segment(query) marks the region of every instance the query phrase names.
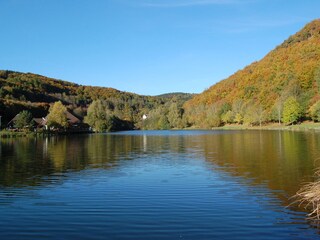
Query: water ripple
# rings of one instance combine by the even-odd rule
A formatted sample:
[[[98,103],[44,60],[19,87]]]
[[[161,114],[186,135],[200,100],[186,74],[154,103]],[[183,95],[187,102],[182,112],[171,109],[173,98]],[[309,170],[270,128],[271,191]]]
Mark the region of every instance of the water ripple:
[[[229,151],[220,152],[223,145],[225,149],[246,149],[244,136],[237,132],[186,132],[173,132],[121,133],[83,137],[45,142],[47,153],[32,163],[32,154],[28,153],[29,158],[18,158],[22,151],[16,153],[16,160],[10,154],[0,176],[0,235],[1,239],[193,239],[313,239],[319,237],[314,227],[305,220],[304,213],[297,209],[285,208],[284,196],[290,196],[291,190],[285,187],[290,183],[285,176],[275,176],[277,172],[290,173],[291,181],[297,176],[297,168],[279,159],[271,163],[269,157],[263,160],[260,155],[249,153],[233,154]],[[249,132],[248,143],[258,136],[261,142],[261,134]],[[37,166],[31,174],[28,161]],[[16,163],[20,171],[9,171]],[[67,150],[69,145],[73,146],[72,155]],[[273,135],[266,134],[265,139],[273,139]],[[297,182],[292,182],[292,188],[296,187]],[[302,172],[307,170],[301,165]],[[241,139],[237,141],[232,138]]]

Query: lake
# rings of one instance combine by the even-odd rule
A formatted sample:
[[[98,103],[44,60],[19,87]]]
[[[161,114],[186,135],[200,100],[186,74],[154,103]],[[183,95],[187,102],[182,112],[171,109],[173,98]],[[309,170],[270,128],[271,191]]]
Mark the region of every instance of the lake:
[[[305,182],[315,181],[315,171],[320,167],[320,133],[312,132],[268,131],[226,131],[205,131],[192,130],[188,131],[133,131],[105,134],[78,135],[28,139],[26,138],[0,139],[0,239],[192,239],[312,239],[319,238],[317,226],[306,220],[304,209],[294,205],[287,207],[292,202],[291,198]]]

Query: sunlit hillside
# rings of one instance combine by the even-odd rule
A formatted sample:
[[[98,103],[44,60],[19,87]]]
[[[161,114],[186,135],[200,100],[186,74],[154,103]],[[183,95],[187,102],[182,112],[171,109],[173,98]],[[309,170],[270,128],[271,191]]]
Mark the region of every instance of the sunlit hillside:
[[[218,125],[222,122],[235,122],[240,123],[245,121],[245,114],[249,112],[255,112],[263,116],[263,121],[277,121],[277,112],[282,111],[283,105],[288,98],[292,97],[296,99],[300,106],[301,118],[308,118],[310,115],[310,107],[317,102],[320,98],[320,18],[308,24],[299,32],[291,36],[268,54],[260,61],[251,64],[224,80],[212,86],[201,94],[196,96],[185,104],[185,108],[189,114],[189,121],[193,124],[198,125],[208,115],[215,116],[216,120],[209,125]],[[230,110],[230,116],[224,115]],[[252,120],[252,124],[257,122],[257,120]]]

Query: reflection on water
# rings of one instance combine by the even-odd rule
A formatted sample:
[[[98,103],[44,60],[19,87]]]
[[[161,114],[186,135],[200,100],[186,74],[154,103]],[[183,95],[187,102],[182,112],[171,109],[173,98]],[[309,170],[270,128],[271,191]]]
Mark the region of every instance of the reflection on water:
[[[152,238],[165,239],[211,239],[215,237],[226,239],[255,239],[262,234],[272,239],[309,239],[317,233],[306,223],[301,209],[294,208],[290,209],[285,208],[289,203],[288,199],[299,189],[303,182],[312,181],[315,169],[319,167],[320,147],[319,134],[312,132],[258,131],[135,131],[110,134],[100,134],[28,139],[24,138],[10,139],[1,139],[0,150],[0,212],[0,235],[6,239],[15,239],[24,234],[24,239],[61,238],[107,239],[148,239]]]
[[[224,168],[225,171],[232,172],[232,174],[246,177],[253,180],[252,183],[257,184],[267,184],[270,189],[279,190],[283,190],[282,194],[286,194],[285,199],[289,196],[292,196],[298,190],[301,183],[312,179],[315,169],[320,166],[319,158],[320,156],[320,141],[318,134],[310,133],[280,132],[262,131],[253,132],[249,131],[241,134],[226,134],[219,136],[206,136],[205,144],[198,147],[203,148],[206,160]]]

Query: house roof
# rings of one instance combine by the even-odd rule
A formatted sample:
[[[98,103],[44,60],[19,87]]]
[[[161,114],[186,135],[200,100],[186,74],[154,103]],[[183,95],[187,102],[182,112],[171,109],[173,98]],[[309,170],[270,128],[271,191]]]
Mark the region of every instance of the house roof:
[[[68,111],[66,112],[67,118],[69,123],[75,124],[76,123],[80,123],[80,120]]]
[[[7,126],[9,126],[17,120],[19,114],[16,114],[15,117],[8,122]]]
[[[33,118],[33,119],[38,125],[42,125],[42,126],[46,125],[47,121],[46,118]]]
[[[67,110],[66,114],[68,122],[72,124],[80,123],[81,121],[76,117],[68,111]],[[43,126],[47,124],[47,115],[44,119],[43,117],[41,118],[33,118],[33,119],[38,125],[42,125]],[[18,114],[7,124],[8,126],[15,122],[17,119],[19,114]]]

